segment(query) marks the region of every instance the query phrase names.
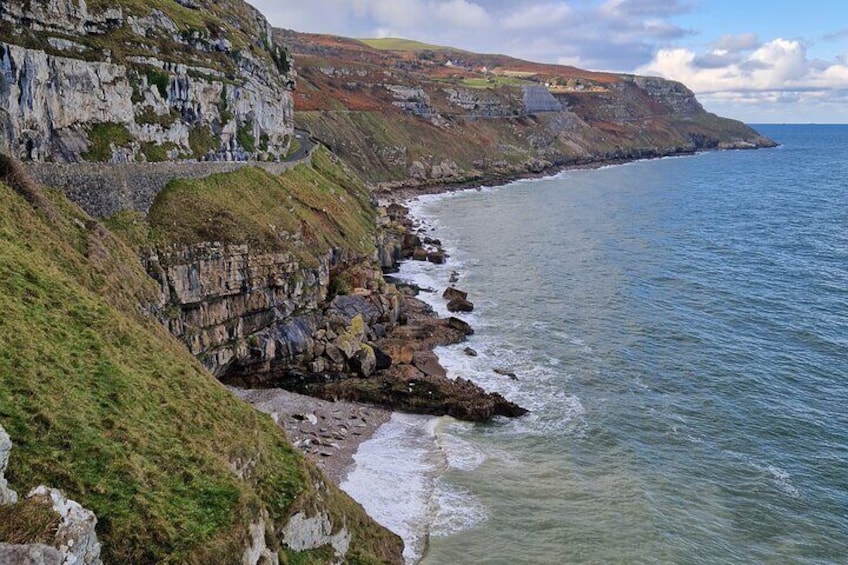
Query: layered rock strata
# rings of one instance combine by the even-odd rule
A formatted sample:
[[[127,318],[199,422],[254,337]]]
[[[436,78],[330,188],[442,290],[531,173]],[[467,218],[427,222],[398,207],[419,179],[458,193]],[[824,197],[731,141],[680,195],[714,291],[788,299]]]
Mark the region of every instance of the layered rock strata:
[[[337,250],[319,258],[316,265],[308,266],[289,253],[257,253],[247,245],[206,244],[172,249],[147,258],[147,271],[159,281],[168,305],[162,310],[167,326],[214,375],[228,384],[245,387],[278,387],[327,399],[348,399],[411,412],[453,416],[465,420],[484,421],[496,416],[518,416],[527,412],[498,395],[488,393],[471,382],[449,379],[432,351],[434,347],[461,342],[473,330],[459,318],[439,319],[424,303],[386,283],[375,259],[383,258],[385,270],[392,270],[397,259],[414,253],[407,245],[421,245],[419,237],[408,235],[403,206],[382,211],[381,245],[373,256],[359,261]],[[342,278],[350,287],[342,294],[332,295]],[[428,252],[445,260],[437,249]]]

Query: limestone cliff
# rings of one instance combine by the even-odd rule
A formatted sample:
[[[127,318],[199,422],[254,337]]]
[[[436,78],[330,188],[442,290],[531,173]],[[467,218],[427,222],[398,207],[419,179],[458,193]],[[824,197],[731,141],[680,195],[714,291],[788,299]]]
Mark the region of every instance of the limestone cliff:
[[[288,54],[273,42],[267,20],[245,2],[225,3],[206,1],[146,3],[129,1],[35,0],[0,3],[0,151],[25,160],[66,162],[89,161],[129,162],[183,159],[221,160],[276,159],[288,153],[293,123],[291,90],[295,79]]]

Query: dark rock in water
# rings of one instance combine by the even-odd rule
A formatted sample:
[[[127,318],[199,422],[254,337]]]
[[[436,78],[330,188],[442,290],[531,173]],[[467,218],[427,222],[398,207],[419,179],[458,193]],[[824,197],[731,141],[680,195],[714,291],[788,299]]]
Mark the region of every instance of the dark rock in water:
[[[444,264],[446,260],[446,254],[442,249],[437,251],[429,252],[427,255],[427,260],[432,263],[437,264]]]
[[[452,300],[457,299],[467,300],[468,296],[467,292],[460,290],[454,287],[448,287],[443,293],[442,297],[448,300]]]
[[[497,374],[504,376],[506,376],[513,380],[518,380],[518,378],[516,374],[510,370],[498,368],[494,368],[493,371]]]
[[[477,351],[470,347],[466,347],[463,352],[468,356],[473,357],[477,357],[478,355]]]
[[[466,336],[473,335],[474,331],[470,325],[466,322],[460,319],[455,317],[448,318],[448,325],[453,328],[461,332]]]
[[[459,274],[455,271],[454,270],[451,274],[449,281],[452,284],[458,282],[459,278]]]
[[[508,401],[499,393],[489,393],[474,383],[461,378],[454,380],[448,378],[425,375],[412,366],[404,365],[393,369],[387,374],[377,375],[369,379],[345,378],[319,381],[313,380],[302,390],[316,396],[329,399],[341,399],[359,402],[365,402],[407,412],[436,415],[448,415],[465,421],[485,422],[496,416],[517,417],[527,414],[527,410],[516,404]]]
[[[469,301],[465,299],[461,299],[457,298],[450,301],[447,306],[448,311],[453,312],[472,312],[474,309],[474,305]]]
[[[418,236],[413,234],[408,233],[404,236],[403,243],[403,249],[413,249],[417,248],[422,247],[422,241]]]

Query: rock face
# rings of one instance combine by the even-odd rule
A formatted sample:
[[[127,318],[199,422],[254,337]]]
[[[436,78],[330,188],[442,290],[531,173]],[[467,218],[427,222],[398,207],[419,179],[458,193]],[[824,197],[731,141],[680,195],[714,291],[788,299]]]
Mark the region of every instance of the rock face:
[[[214,375],[222,376],[238,362],[257,370],[271,370],[271,363],[284,363],[288,366],[304,365],[312,360],[312,333],[317,330],[316,323],[308,313],[316,311],[326,295],[330,280],[331,256],[320,257],[314,267],[305,267],[290,253],[261,253],[253,251],[246,245],[224,245],[213,243],[172,249],[161,255],[150,255],[147,260],[148,271],[161,283],[163,296],[170,298],[171,312],[166,322],[172,334],[180,338]]]
[[[10,489],[4,475],[7,466],[12,444],[10,437],[2,426],[0,426],[0,505],[13,504],[17,502],[17,494],[14,490]]]
[[[107,9],[89,10],[84,0],[42,2],[3,2],[0,6],[0,23],[16,31],[2,36],[0,50],[0,150],[23,160],[67,162],[88,161],[130,162],[188,158],[210,160],[275,159],[287,153],[293,131],[292,100],[293,74],[288,56],[271,42],[269,25],[259,13],[240,2],[236,9],[244,20],[234,26],[223,19],[207,28],[197,28],[177,4],[162,10],[115,2]],[[222,7],[206,7],[213,21]]]

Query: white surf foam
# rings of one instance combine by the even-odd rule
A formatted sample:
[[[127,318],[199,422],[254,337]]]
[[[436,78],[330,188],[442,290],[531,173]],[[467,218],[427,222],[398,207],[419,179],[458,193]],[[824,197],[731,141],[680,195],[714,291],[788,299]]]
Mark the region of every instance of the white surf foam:
[[[405,543],[404,556],[407,563],[416,563],[421,557],[426,547],[430,525],[434,520],[436,509],[433,499],[436,477],[445,470],[444,458],[437,448],[435,438],[436,418],[396,413],[370,440],[362,443],[354,457],[355,465],[345,481],[341,484],[341,488],[361,504],[372,518],[401,537]]]

